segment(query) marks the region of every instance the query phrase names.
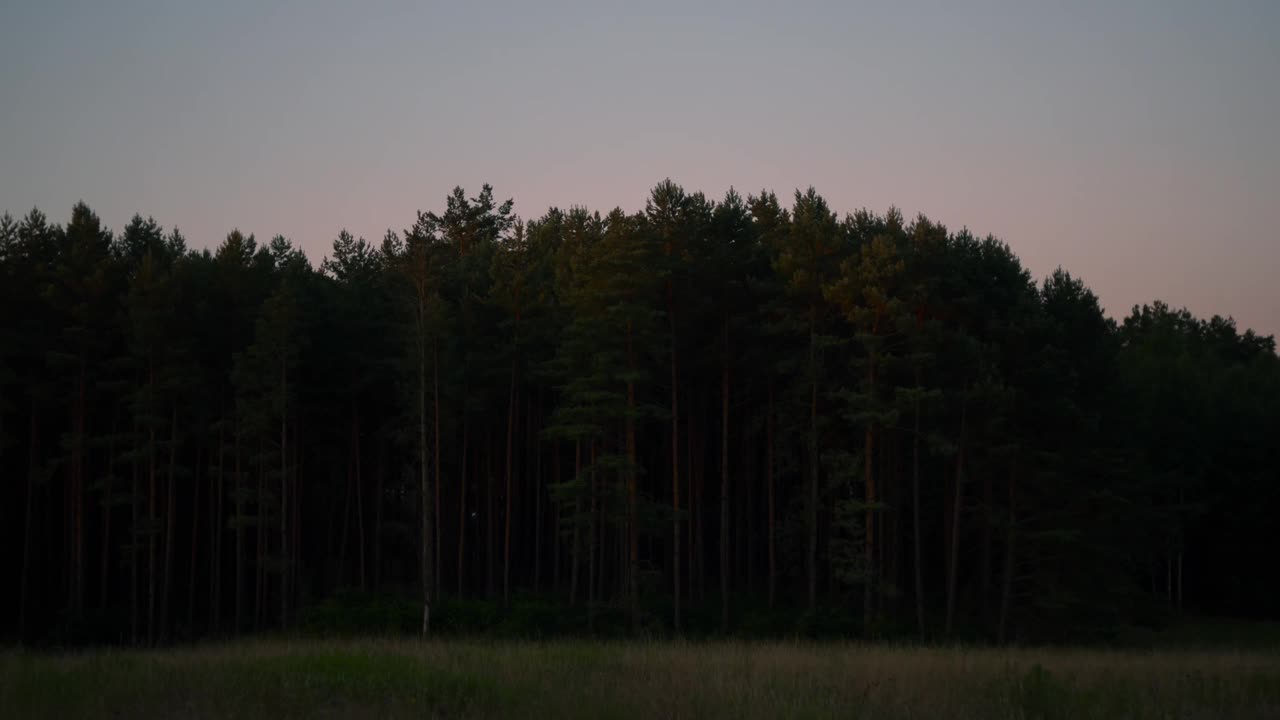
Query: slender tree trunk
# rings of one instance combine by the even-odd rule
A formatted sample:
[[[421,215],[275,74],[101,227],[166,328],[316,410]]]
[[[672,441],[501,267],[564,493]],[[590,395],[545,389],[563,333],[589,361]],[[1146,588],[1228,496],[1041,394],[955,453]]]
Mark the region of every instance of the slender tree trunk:
[[[210,616],[209,629],[216,635],[220,629],[221,580],[222,512],[222,488],[225,460],[224,429],[225,417],[220,411],[218,425],[217,452],[216,470],[210,485],[210,496],[209,541],[210,545],[209,566],[210,579],[209,610]]]
[[[421,633],[425,638],[430,632],[431,580],[433,576],[432,565],[433,554],[430,545],[433,533],[431,521],[431,497],[428,482],[428,460],[426,386],[426,333],[425,298],[419,295],[419,423],[421,522],[421,574],[423,609]]]
[[[347,560],[350,537],[351,520],[355,503],[356,487],[355,475],[357,432],[353,409],[353,415],[350,422],[348,455],[342,505],[342,521],[337,560],[338,564],[338,577],[340,585],[347,586],[348,582],[348,570],[349,566]]]
[[[355,443],[355,426],[352,422],[346,479],[342,504],[342,522],[337,559],[338,581],[341,586],[346,586],[348,575],[347,550],[350,539],[350,529],[355,483],[354,479],[355,473],[354,447]]]
[[[160,617],[160,636],[162,640],[167,640],[169,629],[172,568],[174,537],[176,451],[177,443],[177,408],[175,403],[171,413],[171,431],[167,479],[165,519],[164,564]]]
[[[29,417],[28,468],[24,503],[23,548],[17,635],[18,642],[22,643],[26,637],[26,622],[31,580],[30,576],[32,547],[34,499],[38,474],[39,453],[38,426],[35,402],[33,399]]]
[[[818,513],[819,482],[817,412],[817,396],[818,386],[816,352],[816,307],[810,307],[810,318],[809,366],[811,391],[810,405],[809,460],[808,537],[808,549],[806,560],[808,579],[808,604],[810,612],[816,609],[817,581]]]
[[[730,542],[729,443],[729,431],[730,383],[728,321],[726,316],[722,323],[721,399],[722,403],[721,433],[720,544],[720,566],[721,632],[727,634],[729,626],[729,592],[731,565]]]
[[[881,611],[888,603],[896,613],[900,608],[900,596],[887,597],[883,590],[886,580],[890,588],[901,588],[899,567],[900,553],[902,542],[902,511],[901,491],[902,479],[898,435],[886,432],[881,428],[879,447],[881,462],[878,492],[888,510],[888,518],[881,513],[879,548],[880,552],[878,580],[882,589],[877,594],[877,606]]]
[[[73,428],[72,478],[71,499],[72,525],[72,547],[71,604],[72,616],[78,619],[83,616],[84,595],[84,444],[86,401],[86,361],[82,356],[80,360]]]
[[[468,474],[467,470],[468,454],[469,426],[465,406],[463,412],[463,430],[461,464],[459,502],[459,516],[457,554],[457,584],[459,597],[464,596],[465,582],[464,562],[465,552],[466,526],[466,499]]]
[[[105,611],[109,603],[110,591],[110,577],[109,570],[111,554],[110,550],[111,546],[112,517],[114,513],[114,476],[116,464],[116,445],[119,428],[119,413],[118,406],[113,418],[108,450],[106,473],[104,480],[103,499],[103,527],[102,546],[100,550],[100,584],[99,611]]]
[[[362,462],[362,453],[359,410],[356,410],[354,416],[354,468],[357,529],[357,551],[359,586],[362,592],[367,588],[367,579],[365,558],[366,537],[365,532],[363,503]]]
[[[1183,607],[1183,552],[1179,550],[1176,557],[1176,609],[1181,614]]]
[[[280,359],[281,383],[280,454],[280,538],[279,542],[280,562],[280,623],[282,629],[288,629],[288,616],[289,582],[291,563],[288,531],[290,508],[288,485],[288,415],[290,407],[288,401],[288,377],[286,352],[282,351]],[[363,519],[361,514],[360,525],[360,558],[361,588],[364,589],[363,544]],[[359,504],[359,469],[358,414],[357,417],[357,501]]]
[[[492,426],[486,429],[486,438],[484,451],[485,465],[484,501],[485,505],[484,522],[485,544],[485,599],[492,599],[495,594],[495,520],[496,513],[494,498],[495,491],[493,466],[494,458],[494,440]]]
[[[514,420],[517,400],[516,383],[517,359],[513,353],[510,375],[509,398],[506,433],[505,464],[505,479],[504,500],[505,504],[504,521],[503,574],[503,608],[509,607],[510,599],[510,550],[511,528]]]
[[[668,314],[670,326],[671,422],[672,505],[673,509],[673,610],[674,628],[678,634],[681,630],[681,553],[679,451],[679,380],[677,360],[677,342],[675,312],[670,283],[668,289]]]
[[[949,553],[945,634],[949,639],[952,633],[956,597],[956,586],[958,571],[959,547],[961,515],[963,503],[964,465],[964,432],[966,409],[962,404],[960,445],[957,455],[955,474],[955,489],[952,510],[950,548]]]
[[[380,430],[377,434],[377,458],[374,507],[375,511],[374,534],[373,588],[377,589],[381,588],[383,528],[383,492],[385,469],[386,442]],[[435,505],[436,523],[436,591],[439,592],[440,554],[440,525],[439,521],[440,505],[438,501],[440,483],[436,482],[435,489],[437,501]],[[437,463],[439,447],[437,442]]]
[[[533,588],[535,593],[539,592],[541,587],[543,528],[542,494],[543,494],[541,479],[542,473],[542,443],[538,441],[534,428],[534,408],[530,402],[527,421],[528,443],[532,448],[534,457],[533,474],[534,508],[534,583]],[[539,391],[539,411],[542,404],[542,395]]]
[[[264,438],[260,435],[258,439],[256,491],[257,540],[256,547],[254,622],[254,631],[260,630],[263,624],[265,613],[265,600],[267,581],[266,575],[268,546],[267,532],[266,497],[267,465]]]
[[[868,424],[865,430],[864,444],[865,512],[864,568],[865,576],[863,586],[863,632],[868,633],[871,628],[873,613],[873,587],[876,581],[875,569],[876,565],[875,546],[875,516],[873,508],[876,495],[873,454],[875,433],[872,425]]]
[[[743,491],[740,495],[741,501],[739,505],[742,514],[735,526],[735,542],[741,557],[742,575],[745,589],[752,594],[756,589],[755,579],[757,527],[756,499],[757,493],[758,454],[754,444],[759,441],[750,431],[749,426],[744,425],[742,433],[741,480]],[[746,406],[750,407],[750,387],[748,387],[746,401],[740,400]]]
[[[570,582],[570,605],[575,606],[578,595],[580,556],[580,530],[581,500],[580,493],[575,493],[571,555]],[[576,438],[574,451],[575,457],[575,482],[582,477],[582,465],[581,440]]]
[[[1009,616],[1014,598],[1014,575],[1017,570],[1014,560],[1014,549],[1018,535],[1018,457],[1015,456],[1009,469],[1009,528],[1006,528],[1005,549],[1005,574],[1004,585],[1000,592],[1000,625],[996,631],[996,643],[1005,644],[1009,627]]]
[[[699,603],[705,601],[706,580],[705,531],[705,506],[706,460],[707,444],[704,436],[699,433],[696,456],[693,460],[694,465],[691,475],[695,482],[694,489],[697,511],[693,543],[694,557],[692,561],[691,570],[696,583]],[[705,432],[707,425],[707,396],[704,395],[700,404],[699,420],[698,424],[700,432]]]
[[[433,399],[434,465],[435,475],[433,512],[435,537],[434,591],[438,599],[441,589],[441,580],[442,566],[441,553],[442,526],[441,517],[442,507],[440,495],[443,477],[441,471],[441,436],[438,337],[433,335],[432,343],[433,391]],[[378,480],[377,535],[380,549],[382,507],[381,506],[381,471]],[[378,561],[380,566],[380,552]]]
[[[697,490],[698,484],[695,480],[693,460],[694,420],[692,409],[690,409],[687,420],[686,465],[686,483],[689,489],[688,506],[689,520],[686,524],[686,539],[688,548],[687,569],[687,597],[692,601],[695,596],[696,590],[695,574],[698,567],[696,559],[698,519],[701,507]]]
[[[874,471],[875,426],[873,421],[868,421],[865,430],[864,445],[865,521],[864,570],[866,574],[863,585],[863,630],[865,635],[870,633],[873,617],[873,588],[876,582],[876,557],[875,553],[876,527],[876,479]],[[874,399],[876,380],[876,353],[870,353],[868,357],[868,396]]]
[[[296,600],[296,589],[299,569],[303,564],[301,537],[301,505],[299,501],[299,479],[302,474],[303,465],[299,450],[302,446],[302,422],[296,419],[292,426],[292,459],[288,474],[290,478],[290,505],[292,509],[290,513],[290,567],[288,589],[290,607],[293,607]]]
[[[774,454],[775,450],[774,419],[774,385],[771,379],[769,387],[769,395],[766,422],[767,441],[766,448],[766,473],[768,514],[767,533],[769,578],[768,585],[769,609],[774,609],[776,602],[776,584],[777,576],[775,539],[776,535],[776,513],[774,471],[775,467]]]
[[[209,629],[214,635],[220,631],[221,578],[222,516],[222,493],[225,457],[224,435],[225,413],[219,409],[216,470],[210,484],[209,513],[209,542],[210,546],[209,563]]]
[[[589,629],[594,629],[597,567],[597,501],[596,442],[592,439],[590,454],[590,510],[588,556],[588,573],[587,577],[588,591],[588,617]]]
[[[997,636],[998,643],[1003,645],[1007,637],[1008,621],[1012,605],[1012,592],[1014,576],[1016,571],[1015,554],[1017,519],[1016,496],[1017,472],[1017,461],[1016,456],[1011,467],[1008,491],[1009,514],[1004,563],[1004,572],[1001,605]]]
[[[627,381],[626,449],[628,458],[627,479],[628,505],[628,604],[630,612],[633,632],[639,628],[638,579],[639,573],[638,546],[638,532],[637,459],[637,446],[635,426],[635,381]],[[634,353],[632,327],[629,321],[627,340],[628,364],[634,377],[636,363]]]
[[[983,531],[979,578],[980,583],[981,617],[985,626],[989,627],[989,622],[991,618],[991,607],[992,562],[994,523],[994,488],[990,472],[983,474]]]
[[[341,513],[342,518],[341,523],[346,525],[350,491],[351,464],[349,454],[346,472],[347,481],[344,486],[344,493],[340,499],[337,492],[328,493],[325,516],[326,526],[324,536],[324,551],[326,574],[334,576],[333,582],[337,588],[343,585],[343,560],[341,556],[343,530],[335,531],[336,518]],[[336,468],[331,464],[328,468],[329,480],[335,489],[338,485]],[[335,541],[338,547],[337,556],[334,549]],[[336,556],[336,564],[329,561]]]
[[[553,501],[553,522],[552,545],[553,555],[552,586],[558,592],[561,588],[560,582],[561,576],[561,557],[562,553],[561,542],[561,503]],[[558,439],[553,445],[554,471],[554,476],[558,482],[563,482],[562,467],[562,453]]]
[[[130,546],[131,561],[130,566],[131,585],[130,594],[131,616],[131,641],[134,645],[138,644],[140,633],[140,608],[139,589],[140,581],[139,574],[141,562],[140,506],[141,490],[141,450],[138,446],[141,442],[140,424],[135,413],[134,424],[134,436],[135,450],[132,462],[131,515],[131,531],[133,536]]]
[[[198,559],[199,527],[199,517],[200,481],[202,465],[202,443],[197,445],[192,486],[192,504],[190,549],[188,595],[188,609],[186,626],[188,634],[194,634],[194,621],[196,601],[196,582]]]
[[[156,454],[155,421],[152,417],[149,430],[148,511],[148,606],[147,639],[148,646],[154,644],[156,592],[156,525],[157,521],[156,510]],[[149,402],[154,412],[154,396],[155,380],[154,368],[151,372],[151,380],[149,390]]]
[[[235,633],[239,634],[243,627],[244,585],[244,574],[243,565],[244,561],[243,538],[244,513],[243,506],[243,488],[241,466],[241,430],[238,417],[236,423],[234,445],[234,500],[236,517],[235,526],[235,629]]]
[[[922,641],[926,638],[925,605],[923,582],[920,507],[920,445],[921,433],[920,400],[918,396],[914,401],[913,414],[912,470],[912,494],[914,571],[915,599],[918,629]],[[920,382],[919,370],[916,374],[916,385],[919,392]]]

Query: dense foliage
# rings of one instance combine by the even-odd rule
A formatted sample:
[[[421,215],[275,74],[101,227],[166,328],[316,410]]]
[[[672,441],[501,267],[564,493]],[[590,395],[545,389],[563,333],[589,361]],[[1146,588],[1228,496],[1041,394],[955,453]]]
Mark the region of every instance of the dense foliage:
[[[1154,303],[1113,322],[1084,283],[1061,269],[1037,284],[1005,244],[891,210],[838,216],[815,191],[797,192],[789,210],[771,192],[713,200],[663,181],[639,214],[554,209],[525,223],[486,186],[477,197],[455,189],[442,212],[420,212],[410,228],[371,243],[342,232],[318,269],[286,238],[263,243],[234,230],[216,250],[190,250],[181,235],[140,216],[114,234],[82,203],[62,226],[37,211],[0,221],[0,563],[12,581],[2,599],[5,635],[27,642],[101,640],[137,643],[296,626],[300,613],[361,591],[434,602],[433,628],[447,628],[472,607],[538,606],[555,626],[577,617],[585,631],[610,621],[637,631],[803,632],[818,627],[856,634],[1012,639],[1074,637],[1187,613],[1273,616],[1280,583],[1270,568],[1272,519],[1280,508],[1274,441],[1280,434],[1280,364],[1273,339]]]

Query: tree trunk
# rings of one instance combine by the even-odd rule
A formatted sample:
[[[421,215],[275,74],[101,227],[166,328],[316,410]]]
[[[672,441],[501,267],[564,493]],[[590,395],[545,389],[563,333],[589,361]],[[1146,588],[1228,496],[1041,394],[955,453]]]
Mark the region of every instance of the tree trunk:
[[[282,350],[280,360],[281,381],[280,456],[280,538],[279,542],[280,562],[280,621],[282,629],[288,629],[288,607],[290,570],[291,564],[288,529],[290,509],[288,487],[288,411],[289,413],[287,358],[286,353]],[[360,553],[361,589],[364,586],[363,549],[363,520],[361,516],[360,525]],[[357,500],[359,505],[359,450],[357,429]]]
[[[693,463],[694,429],[695,423],[691,407],[687,419],[687,438],[685,455],[686,483],[689,491],[688,496],[688,511],[689,519],[686,525],[686,540],[688,548],[686,596],[691,600],[695,599],[696,591],[695,574],[697,569],[696,554],[696,535],[698,514],[701,508],[698,496]]]
[[[994,488],[990,472],[983,474],[983,531],[979,578],[980,585],[981,617],[984,625],[988,627],[991,615],[990,608],[991,597],[993,537],[994,511]]]
[[[295,419],[292,428],[292,459],[288,474],[290,478],[290,505],[292,509],[290,513],[290,544],[291,552],[290,556],[288,593],[290,608],[295,604],[298,573],[303,562],[301,536],[301,505],[299,501],[299,478],[302,474],[303,464],[299,451],[302,446],[301,442],[303,423]]]
[[[774,455],[774,385],[772,379],[769,386],[769,394],[766,421],[767,442],[766,447],[766,471],[768,518],[767,530],[768,534],[767,542],[768,546],[768,566],[769,570],[768,585],[769,608],[773,611],[776,601],[776,584],[777,576],[775,539],[776,535],[776,516],[774,470],[775,466]]]
[[[355,482],[354,481],[354,446],[355,428],[353,422],[349,449],[346,479],[342,503],[342,520],[337,557],[338,579],[339,585],[346,587],[348,570],[347,555],[347,550],[350,539],[350,530]]]
[[[706,541],[705,524],[706,444],[706,438],[700,434],[697,437],[696,454],[691,459],[692,468],[690,475],[694,482],[691,510],[696,507],[696,521],[693,525],[694,536],[691,545],[693,556],[691,563],[692,582],[696,583],[699,602],[705,601],[706,579],[706,562],[705,549]],[[704,432],[707,425],[707,395],[701,398],[698,425],[699,433]],[[692,451],[694,446],[692,437],[690,444]],[[692,421],[690,424],[691,432],[694,425]]]
[[[638,630],[639,624],[638,581],[639,570],[638,551],[638,534],[637,457],[637,451],[635,425],[635,383],[629,380],[627,386],[626,446],[628,461],[627,473],[628,511],[628,605],[630,611],[633,631]],[[632,327],[629,321],[627,341],[628,365],[633,377],[636,364],[633,346]]]
[[[726,317],[722,323],[721,391],[722,399],[721,467],[720,510],[720,564],[721,632],[727,634],[729,625],[729,592],[731,567],[730,562],[730,502],[729,479],[729,430],[730,385],[728,322]]]
[[[238,417],[236,423],[234,445],[234,473],[235,535],[234,539],[235,545],[235,633],[239,634],[243,627],[244,583],[243,562],[244,564],[243,539],[244,512],[243,507],[243,488],[241,466],[241,430]]]
[[[380,430],[376,435],[377,441],[377,458],[374,507],[375,511],[374,528],[374,536],[373,587],[377,589],[381,588],[383,524],[383,490],[385,470],[386,441]],[[436,589],[439,593],[440,551],[440,526],[439,519],[440,505],[438,501],[440,483],[437,481],[435,488],[437,500],[435,507],[436,519]],[[437,462],[439,448],[437,443]]]
[[[879,593],[879,606],[883,608],[889,602],[896,615],[901,610],[901,594],[895,591],[903,586],[900,569],[901,551],[903,543],[902,494],[902,472],[899,434],[882,432],[880,446],[881,465],[879,494],[885,499],[888,510],[888,518],[880,523],[881,541],[880,581],[895,590],[892,598],[887,597],[883,590]]]
[[[221,412],[219,418],[217,471],[210,488],[211,492],[210,503],[210,608],[211,617],[210,628],[216,635],[220,630],[221,590],[223,535],[223,487],[225,471],[225,458],[224,429],[225,417]]]
[[[100,550],[100,584],[99,611],[105,611],[109,603],[110,591],[110,577],[109,570],[111,554],[111,544],[112,516],[114,513],[114,474],[116,462],[116,444],[118,433],[119,413],[118,406],[113,418],[109,443],[103,493],[103,525],[102,546]]]
[[[149,431],[149,458],[148,481],[149,485],[148,502],[148,606],[147,639],[148,646],[154,644],[156,592],[156,478],[156,447],[154,419],[151,419]],[[149,404],[154,405],[155,377],[152,369],[149,390]]]
[[[130,594],[131,616],[131,642],[136,645],[140,635],[140,608],[139,587],[140,583],[139,572],[141,564],[140,504],[141,492],[141,448],[136,446],[141,440],[140,425],[135,414],[134,428],[135,454],[132,462],[131,515],[131,531],[133,536],[130,550],[131,560],[130,564],[131,586]]]
[[[484,522],[485,544],[485,599],[493,599],[495,592],[495,530],[494,475],[493,470],[494,448],[493,432],[491,427],[486,429],[486,439],[484,451],[485,467],[484,499],[485,505]]]
[[[506,432],[505,465],[505,481],[504,500],[505,504],[504,521],[503,574],[503,608],[509,607],[510,599],[510,549],[512,498],[513,448],[514,419],[517,399],[516,384],[517,358],[513,353],[510,375],[509,397]]]
[[[923,584],[920,508],[920,443],[921,435],[920,400],[918,395],[914,402],[913,415],[912,474],[912,492],[914,576],[916,613],[921,642],[926,639],[925,613],[924,615],[925,602]],[[916,378],[917,393],[920,386],[919,372],[917,369]]]
[[[580,493],[575,493],[574,504],[573,529],[571,551],[570,586],[570,605],[574,607],[578,595],[580,556],[580,528],[581,500]],[[575,459],[575,484],[582,476],[581,453],[581,440],[576,438],[574,451]]]
[[[442,563],[441,559],[442,533],[441,510],[442,506],[440,496],[442,483],[441,462],[439,361],[438,348],[438,337],[433,335],[432,353],[433,383],[434,457],[435,482],[434,487],[434,503],[433,507],[435,539],[434,592],[438,598],[441,591],[441,581]],[[378,500],[376,530],[378,546],[380,550],[382,509],[381,502],[381,469],[378,480]],[[380,551],[378,555],[380,569]]]
[[[29,417],[28,467],[26,489],[24,501],[23,550],[17,640],[21,644],[25,639],[28,600],[30,593],[30,577],[32,544],[34,498],[38,473],[39,444],[38,439],[38,426],[35,403],[33,399]]]
[[[597,555],[597,483],[595,462],[596,456],[596,442],[592,439],[590,447],[590,466],[589,470],[590,484],[590,508],[587,579],[588,591],[588,619],[589,629],[594,629],[595,606],[596,599]]]
[[[874,427],[869,423],[865,430],[864,447],[865,509],[864,513],[865,521],[864,568],[865,576],[863,586],[863,632],[868,633],[871,628],[873,612],[873,588],[876,579],[875,572],[875,515],[873,509],[876,495],[873,454],[874,448]]]
[[[353,412],[353,438],[354,486],[356,505],[357,553],[359,586],[362,592],[366,589],[366,567],[365,563],[366,549],[366,539],[364,522],[362,470],[362,450],[360,438],[360,417],[358,409]]]
[[[1008,491],[1009,514],[1004,563],[1004,572],[1001,605],[997,636],[998,643],[1004,645],[1007,636],[1008,619],[1011,611],[1013,579],[1016,571],[1015,560],[1015,547],[1017,520],[1016,501],[1017,461],[1016,456],[1011,467]]]
[[[160,622],[160,635],[163,640],[167,640],[169,629],[172,568],[174,537],[176,449],[177,445],[177,408],[174,404],[171,415],[171,436],[167,478],[165,534],[164,547],[164,578],[162,592]]]
[[[808,536],[808,551],[806,557],[808,580],[808,606],[810,611],[816,610],[817,571],[819,471],[818,460],[817,399],[818,383],[816,357],[816,307],[811,307],[810,319],[809,368],[811,389],[810,408],[809,461]]]
[[[561,568],[561,503],[553,502],[553,522],[552,545],[553,554],[552,587],[558,592],[560,588]],[[558,482],[563,482],[562,469],[562,453],[558,440],[553,445],[554,467],[554,476]]]
[[[265,613],[265,598],[267,582],[266,574],[267,560],[266,489],[267,470],[265,446],[265,441],[261,435],[258,439],[256,493],[256,509],[257,531],[255,580],[254,631],[261,629]]]
[[[681,629],[681,572],[680,489],[679,466],[679,380],[677,362],[677,342],[674,307],[671,297],[671,289],[668,285],[668,315],[670,322],[670,340],[671,344],[670,363],[671,385],[671,454],[672,476],[673,538],[673,618],[675,631],[679,633]]]
[[[466,503],[468,472],[468,455],[469,425],[464,400],[463,417],[459,503],[459,515],[457,551],[457,585],[459,599],[464,595],[465,583],[465,573],[464,568],[466,529]]]
[[[960,444],[957,454],[951,524],[951,532],[948,567],[946,620],[945,625],[945,634],[949,639],[952,633],[956,596],[956,587],[958,568],[961,511],[963,503],[964,459],[964,431],[966,410],[962,404]]]
[[[533,460],[534,524],[534,542],[533,546],[534,564],[534,576],[533,587],[535,594],[541,590],[542,547],[543,538],[542,487],[541,479],[542,473],[542,444],[537,440],[537,436],[534,430],[534,406],[530,402],[528,406],[527,422],[528,444],[532,448]],[[540,391],[538,405],[540,410],[542,403],[542,395]]]
[[[189,634],[193,634],[196,599],[195,591],[198,559],[199,527],[199,516],[200,480],[202,465],[202,445],[197,445],[192,488],[192,523],[190,545],[191,551],[189,564],[188,609],[186,627]]]
[[[430,545],[433,533],[431,522],[431,497],[428,482],[428,451],[426,427],[427,419],[426,392],[426,338],[425,297],[419,295],[419,449],[421,516],[421,575],[423,610],[421,633],[425,638],[430,632],[430,614],[432,567],[433,556]]]
[[[72,616],[78,619],[83,616],[84,598],[84,445],[86,402],[86,361],[82,357],[80,362],[72,430],[73,434],[71,500],[72,527],[71,550],[72,565],[70,602]]]
[[[865,429],[864,445],[865,519],[864,569],[865,575],[863,586],[863,634],[870,634],[873,615],[873,588],[876,583],[876,559],[875,550],[876,530],[875,515],[876,493],[876,479],[874,471],[875,423],[869,420]],[[870,353],[868,359],[868,395],[874,402],[876,378],[876,358],[874,353]]]
[[[1176,561],[1176,609],[1181,614],[1183,607],[1183,553],[1181,549],[1177,552]]]
[[[753,444],[758,441],[750,431],[749,426],[745,425],[741,434],[742,448],[740,474],[743,491],[739,496],[740,519],[735,525],[735,542],[741,559],[740,564],[743,569],[739,575],[747,592],[754,593],[756,588],[755,578],[757,527],[756,499],[757,491],[758,455]],[[746,391],[747,398],[738,401],[747,407],[751,407],[751,396],[749,386]]]

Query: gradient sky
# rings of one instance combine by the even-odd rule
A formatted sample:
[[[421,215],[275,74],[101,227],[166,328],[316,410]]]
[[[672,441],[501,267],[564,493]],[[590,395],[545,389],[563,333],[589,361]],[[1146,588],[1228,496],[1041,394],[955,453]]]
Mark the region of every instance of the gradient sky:
[[[0,208],[20,215],[36,204],[61,223],[81,198],[118,230],[135,211],[181,228],[193,246],[217,245],[230,229],[293,238],[318,262],[342,227],[371,239],[410,226],[416,209],[437,209],[454,184],[475,192],[486,181],[528,218],[553,205],[640,209],[650,187],[665,176],[717,198],[731,185],[746,193],[770,187],[789,200],[793,188],[815,185],[839,211],[893,206],[1006,240],[1038,277],[1061,265],[1087,281],[1113,316],[1158,297],[1202,315],[1233,315],[1242,326],[1280,334],[1280,232],[1270,214],[1280,203],[1280,10],[1277,0],[1164,0],[854,3],[713,2],[333,3],[7,0],[0,4]]]

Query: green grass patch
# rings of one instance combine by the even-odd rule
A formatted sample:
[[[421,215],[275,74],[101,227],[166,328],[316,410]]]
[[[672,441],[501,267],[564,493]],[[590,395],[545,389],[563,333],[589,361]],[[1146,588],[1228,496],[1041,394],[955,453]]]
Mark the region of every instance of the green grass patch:
[[[1107,651],[1103,650],[934,648],[804,642],[707,642],[416,640],[385,639],[261,640],[152,651],[93,651],[61,653],[0,652],[0,716],[30,718],[109,717],[252,718],[370,717],[811,718],[986,718],[1032,720],[1107,718],[1280,718],[1280,653],[1230,650]]]

